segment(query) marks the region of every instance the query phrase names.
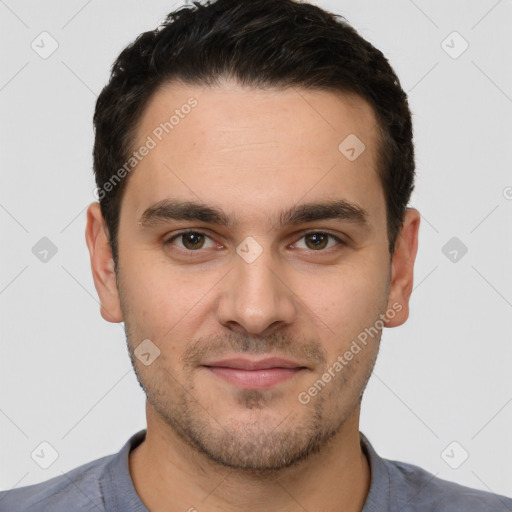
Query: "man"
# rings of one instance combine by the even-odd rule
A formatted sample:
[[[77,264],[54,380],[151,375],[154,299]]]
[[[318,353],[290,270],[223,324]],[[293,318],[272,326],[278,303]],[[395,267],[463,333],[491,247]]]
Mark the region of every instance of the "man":
[[[1,511],[321,511],[512,511],[512,499],[446,482],[413,465],[381,459],[359,429],[360,401],[376,360],[383,327],[395,327],[406,322],[418,242],[419,212],[407,206],[415,182],[411,118],[405,93],[385,57],[342,20],[312,5],[291,0],[220,0],[172,12],[160,29],[143,34],[120,54],[96,106],[94,162],[99,202],[88,206],[86,236],[93,274],[105,321],[124,322],[131,361],[147,397],[147,429],[135,434],[117,454],[94,461],[49,481],[0,494]]]

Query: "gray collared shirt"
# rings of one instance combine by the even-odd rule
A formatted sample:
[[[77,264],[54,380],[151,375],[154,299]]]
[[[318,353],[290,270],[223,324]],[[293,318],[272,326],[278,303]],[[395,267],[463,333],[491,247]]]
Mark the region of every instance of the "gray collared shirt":
[[[95,460],[45,482],[0,492],[0,512],[149,512],[135,490],[129,471],[128,460],[129,452],[144,440],[146,430],[141,430],[130,438],[118,453]],[[499,495],[473,489],[440,479],[419,467],[406,463],[384,459],[377,454],[366,437],[360,432],[361,446],[369,461],[371,472],[370,489],[362,512],[499,512],[512,512],[512,499]]]

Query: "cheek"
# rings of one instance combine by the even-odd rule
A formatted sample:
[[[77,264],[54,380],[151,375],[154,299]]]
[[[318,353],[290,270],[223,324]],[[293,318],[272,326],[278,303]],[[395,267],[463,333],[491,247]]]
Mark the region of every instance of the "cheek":
[[[345,339],[349,336],[357,335],[358,331],[375,321],[386,303],[386,277],[381,271],[377,272],[369,266],[358,265],[341,267],[324,279],[319,287],[310,288],[305,296],[309,297],[309,306],[325,324],[329,329],[325,331],[337,339]]]
[[[123,280],[122,293],[130,311],[130,317],[139,334],[162,341],[171,339],[179,332],[183,333],[187,331],[188,327],[199,323],[199,316],[204,315],[204,311],[212,294],[214,285],[219,280],[216,271],[192,272],[185,266],[172,266],[168,263],[156,261],[148,264],[149,259],[143,255],[139,258],[134,258],[125,265],[127,278]]]

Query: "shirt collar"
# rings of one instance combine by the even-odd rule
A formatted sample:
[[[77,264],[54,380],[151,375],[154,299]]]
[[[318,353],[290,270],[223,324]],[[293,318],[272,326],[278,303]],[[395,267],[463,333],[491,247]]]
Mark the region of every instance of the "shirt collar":
[[[129,453],[145,440],[146,433],[146,429],[143,429],[132,436],[105,467],[100,479],[100,484],[105,505],[105,510],[116,512],[150,512],[142,502],[135,489],[129,470]]]
[[[370,486],[368,494],[363,508],[361,512],[391,512],[390,479],[389,472],[385,460],[380,457],[364,434],[360,433],[360,443],[362,450],[366,457],[369,463],[371,475]]]

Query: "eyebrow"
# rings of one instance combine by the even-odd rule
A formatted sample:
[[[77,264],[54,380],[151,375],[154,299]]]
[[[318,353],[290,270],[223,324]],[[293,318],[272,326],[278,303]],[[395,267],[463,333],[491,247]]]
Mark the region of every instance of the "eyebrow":
[[[228,215],[221,209],[215,206],[193,201],[186,201],[175,199],[165,199],[148,207],[140,217],[139,224],[141,228],[157,225],[172,220],[193,220],[226,227],[232,230],[236,224],[236,218]],[[277,229],[290,225],[297,225],[316,221],[333,219],[346,222],[360,224],[368,228],[368,211],[356,204],[343,199],[330,201],[314,202],[296,205],[280,213],[277,223],[272,223],[272,229]]]

